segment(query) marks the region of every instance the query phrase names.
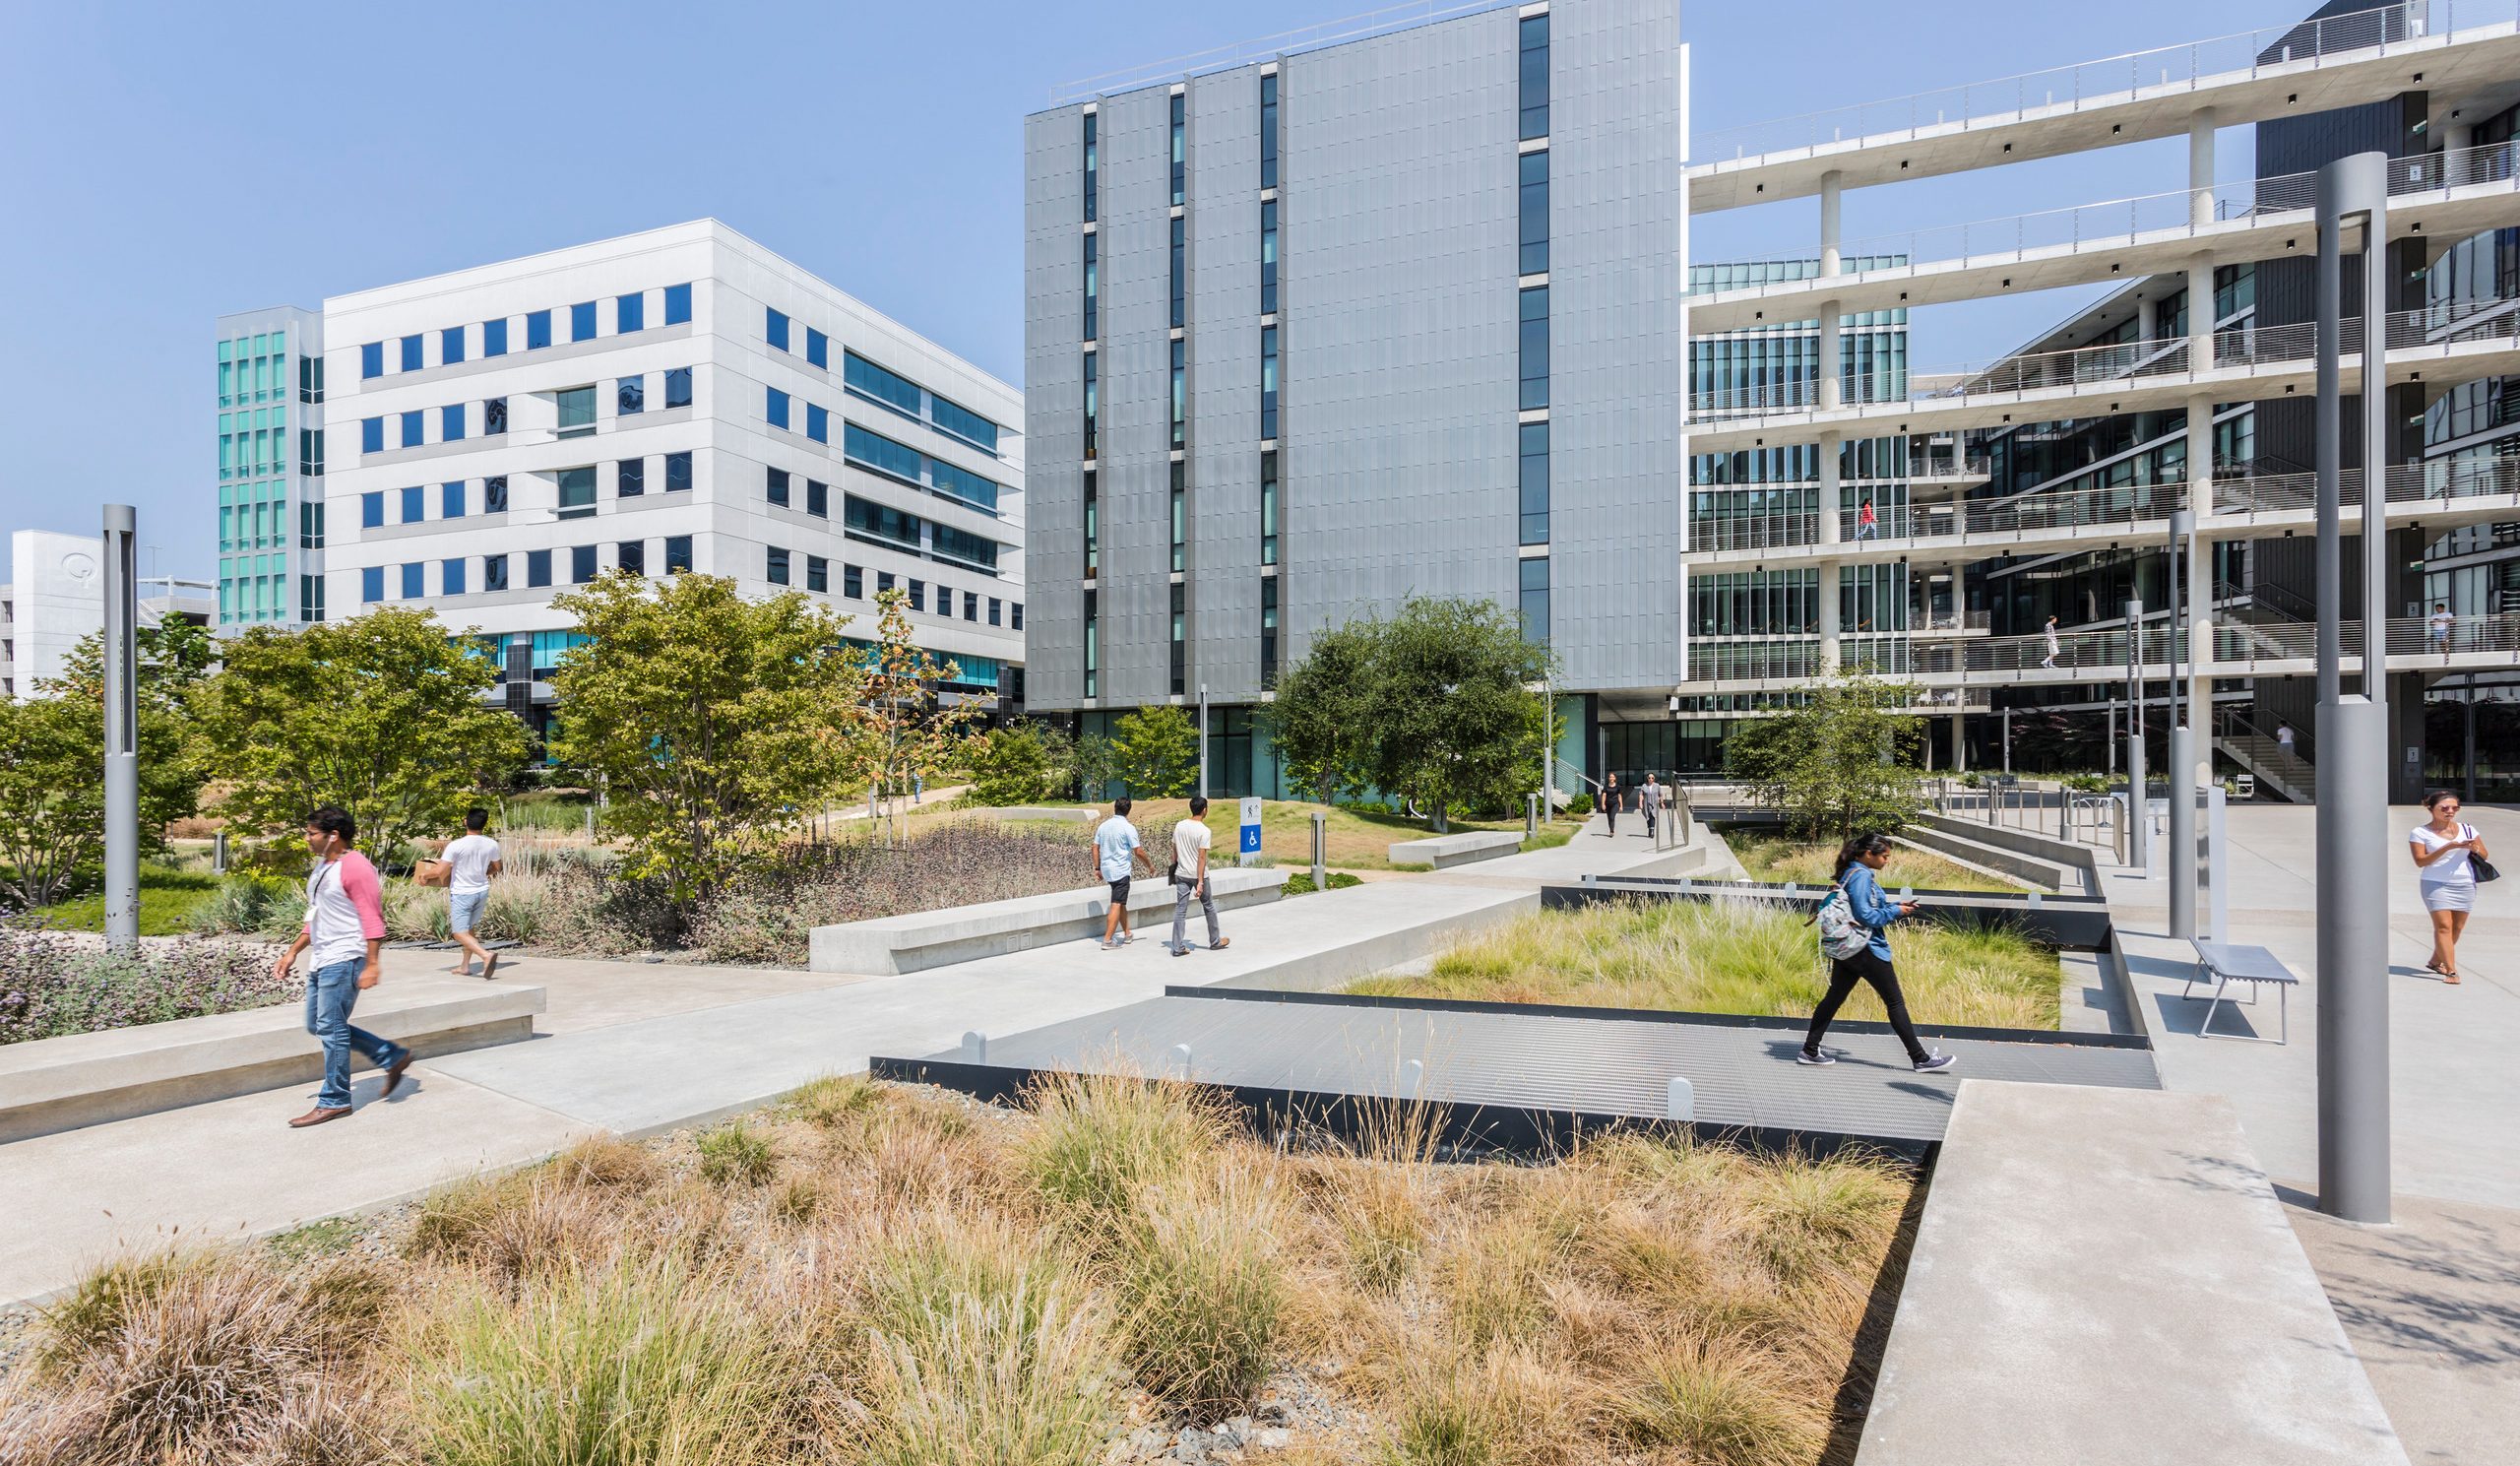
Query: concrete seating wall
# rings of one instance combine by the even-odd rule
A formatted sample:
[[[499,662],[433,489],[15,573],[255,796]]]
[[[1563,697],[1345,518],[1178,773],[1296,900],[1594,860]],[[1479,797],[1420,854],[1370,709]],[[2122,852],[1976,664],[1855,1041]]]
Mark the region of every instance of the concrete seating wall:
[[[809,935],[809,967],[811,971],[876,976],[898,975],[1100,935],[1109,905],[1107,889],[1097,887],[817,927]],[[1210,869],[1211,895],[1220,911],[1279,900],[1288,870],[1224,866]],[[1160,870],[1155,877],[1138,876],[1129,894],[1128,907],[1133,927],[1144,930],[1151,920],[1168,923],[1175,896]]]
[[[1521,836],[1509,831],[1468,831],[1389,844],[1386,857],[1394,864],[1423,864],[1438,869],[1516,854],[1521,847]]]
[[[320,1045],[304,1028],[303,1003],[293,1000],[272,1007],[0,1046],[0,1143],[317,1079],[323,1070]],[[405,979],[389,981],[361,995],[353,1017],[358,1026],[412,1049],[423,1057],[527,1039],[545,1002],[541,987],[493,983]]]

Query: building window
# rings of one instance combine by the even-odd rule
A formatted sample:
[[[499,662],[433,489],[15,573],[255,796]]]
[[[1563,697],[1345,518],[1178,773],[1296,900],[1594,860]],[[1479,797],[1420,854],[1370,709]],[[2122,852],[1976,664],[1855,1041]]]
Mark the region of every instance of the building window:
[[[805,432],[809,440],[827,444],[829,440],[828,410],[818,405],[807,403],[805,411],[806,423]]]
[[[467,329],[461,326],[443,329],[441,333],[441,364],[451,365],[463,362],[466,358]]]
[[[1280,80],[1278,73],[1264,75],[1259,79],[1260,98],[1260,188],[1273,189],[1279,186],[1279,101]]]
[[[1184,695],[1186,682],[1186,586],[1180,583],[1169,585],[1169,690],[1174,696]]]
[[[570,308],[571,342],[583,342],[597,339],[598,333],[597,301],[574,303]]]
[[[322,356],[299,356],[299,399],[302,404],[319,405],[325,401],[325,364]]]
[[[1263,578],[1261,589],[1261,666],[1262,688],[1272,690],[1276,687],[1279,657],[1279,608],[1280,581],[1275,577]]]
[[[570,547],[571,583],[581,585],[590,583],[597,577],[598,570],[597,545],[587,544]]]
[[[441,483],[441,516],[447,519],[460,519],[467,515],[467,484],[463,481]]]
[[[399,490],[400,502],[400,523],[409,524],[424,522],[425,516],[423,486],[413,485]]]
[[[484,401],[484,434],[490,436],[504,435],[508,430],[508,404],[506,398],[493,398]]]
[[[1176,461],[1170,464],[1170,476],[1168,505],[1170,542],[1170,569],[1175,572],[1186,571],[1186,462]]]
[[[789,395],[778,389],[770,388],[766,390],[766,416],[771,425],[785,429],[790,425]]]
[[[784,351],[789,350],[789,321],[787,315],[775,309],[765,309],[765,334],[768,345],[774,349]]]
[[[483,346],[481,355],[485,358],[501,356],[508,352],[508,321],[504,318],[482,322]]]
[[[819,330],[809,327],[806,331],[806,353],[809,363],[817,367],[828,369],[828,353],[829,338]]]
[[[424,587],[425,573],[424,562],[406,562],[400,566],[400,599],[412,600],[423,599],[426,593]]]
[[[596,496],[596,471],[592,465],[560,470],[558,476],[558,507],[562,518],[583,517],[594,512]]]
[[[1169,221],[1168,264],[1169,268],[1169,326],[1182,329],[1186,324],[1186,218],[1175,217]]]
[[[321,477],[325,472],[325,429],[302,429],[299,435],[299,474],[309,477]]]
[[[665,492],[688,491],[693,485],[693,454],[687,451],[665,455]]]
[[[410,372],[421,370],[424,365],[423,336],[418,334],[404,336],[400,341],[400,370]]]
[[[384,451],[384,420],[382,415],[361,419],[361,453],[378,453]]]
[[[1279,456],[1275,451],[1262,454],[1260,490],[1261,538],[1261,565],[1268,566],[1278,564],[1280,511]]]
[[[466,560],[459,558],[451,558],[441,561],[441,594],[449,597],[467,594]]]
[[[550,347],[552,341],[552,324],[551,313],[548,309],[528,313],[526,349],[530,351]]]
[[[505,513],[508,508],[508,480],[506,476],[492,476],[484,479],[484,513]]]
[[[1276,325],[1262,327],[1261,365],[1261,420],[1260,437],[1264,440],[1275,440],[1279,435],[1280,376],[1280,332]]]
[[[766,470],[766,490],[768,501],[772,504],[784,507],[790,503],[790,477],[788,471],[773,467]]]
[[[1186,340],[1170,341],[1170,447],[1181,450],[1186,444]]]
[[[987,598],[986,623],[991,626],[1001,626],[1002,608],[1003,602],[998,598]]]
[[[644,576],[646,572],[645,542],[642,539],[617,542],[616,561],[619,569],[628,574]]]
[[[1549,543],[1549,423],[1534,422],[1520,425],[1519,510],[1520,516],[1520,542],[1526,546]]]
[[[590,385],[558,391],[555,395],[557,407],[557,428],[562,435],[594,431],[596,421],[596,389]]]
[[[1092,341],[1099,337],[1099,233],[1089,232],[1082,236],[1084,292],[1083,340]]]
[[[380,378],[384,373],[384,344],[380,342],[366,343],[360,348],[362,380]]]
[[[925,583],[917,578],[913,578],[908,581],[909,606],[914,609],[924,613],[926,609]]]
[[[361,598],[363,603],[371,604],[381,602],[384,598],[384,569],[380,565],[361,568]]]
[[[977,594],[967,591],[963,594],[963,618],[968,622],[976,622],[978,615],[978,604],[980,599]]]
[[[1272,198],[1261,204],[1261,298],[1260,309],[1263,314],[1274,314],[1278,308],[1278,202]]]
[[[1083,116],[1083,220],[1087,223],[1097,222],[1099,201],[1099,157],[1098,114],[1090,112]]]
[[[1520,376],[1519,407],[1524,410],[1546,408],[1549,404],[1549,287],[1543,286],[1523,289],[1519,291],[1520,339],[1519,345]]]
[[[1089,468],[1083,475],[1083,578],[1090,581],[1099,575],[1099,473]]]
[[[644,412],[644,376],[634,376],[618,379],[616,385],[617,415],[634,415]]]
[[[829,589],[829,561],[825,557],[808,555],[806,561],[806,590],[817,593],[827,593]]]
[[[1098,456],[1099,422],[1099,368],[1097,352],[1089,352],[1084,355],[1083,372],[1083,457],[1091,461]]]
[[[1011,603],[1011,620],[1010,629],[1021,631],[1024,626],[1024,607],[1022,603]]]
[[[644,292],[635,292],[616,296],[616,332],[624,334],[637,332],[644,329]]]
[[[384,525],[384,496],[382,491],[370,491],[361,494],[361,528],[376,528]]]
[[[668,369],[664,374],[665,398],[663,406],[667,409],[691,407],[693,399],[693,372],[690,367]]]
[[[1545,556],[1520,560],[1520,611],[1523,633],[1528,641],[1536,645],[1546,646],[1549,635],[1549,562]]]
[[[1175,92],[1169,98],[1169,144],[1170,203],[1178,207],[1186,202],[1186,96]]]
[[[667,574],[692,571],[693,567],[693,537],[687,535],[670,537],[665,540],[665,556],[664,567]]]
[[[669,325],[688,323],[692,318],[692,286],[686,283],[664,287],[664,324]]]
[[[811,516],[829,518],[828,486],[824,481],[808,479],[806,483],[805,512]]]
[[[493,554],[482,557],[482,577],[484,593],[503,592],[509,588],[509,560],[506,554]]]
[[[843,590],[844,596],[850,599],[863,599],[863,573],[861,567],[853,564],[844,565]]]
[[[773,585],[789,585],[789,553],[788,549],[780,546],[768,546],[767,551],[767,578]]]
[[[1520,139],[1529,140],[1546,137],[1549,131],[1549,24],[1547,14],[1522,18],[1520,25]]]
[[[616,496],[622,498],[643,496],[644,492],[644,457],[617,462],[616,468]]]
[[[1520,273],[1527,275],[1544,273],[1548,270],[1548,150],[1541,150],[1519,156]]]
[[[1097,592],[1089,590],[1084,593],[1083,633],[1083,696],[1093,698],[1099,695],[1100,630],[1099,621],[1099,598]]]
[[[462,441],[467,435],[467,412],[465,404],[447,406],[441,409],[441,440],[447,442]]]
[[[299,548],[319,549],[326,547],[326,532],[325,528],[326,506],[322,501],[305,501],[300,503]]]
[[[405,448],[421,446],[425,443],[424,411],[410,411],[400,414],[400,445]]]

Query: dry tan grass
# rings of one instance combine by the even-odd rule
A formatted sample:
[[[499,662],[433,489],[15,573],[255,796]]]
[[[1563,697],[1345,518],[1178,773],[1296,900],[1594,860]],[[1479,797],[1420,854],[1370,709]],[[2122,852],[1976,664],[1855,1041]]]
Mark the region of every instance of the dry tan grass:
[[[535,1171],[451,1187],[425,1202],[388,1254],[270,1248],[138,1258],[98,1273],[46,1315],[27,1365],[0,1382],[0,1460],[57,1466],[149,1463],[655,1463],[659,1466],[983,1466],[1096,1462],[1136,1423],[1204,1424],[1293,1378],[1351,1413],[1333,1432],[1300,1426],[1282,1462],[1374,1459],[1392,1466],[1573,1466],[1613,1460],[1749,1466],[1814,1462],[1912,1178],[1884,1161],[1763,1157],[1639,1135],[1606,1136],[1548,1165],[1440,1161],[1430,1113],[1393,1105],[1355,1141],[1268,1145],[1187,1086],[1104,1078],[1049,1085],[1027,1115],[860,1080],[824,1080],[744,1122],[768,1183],[709,1179],[703,1135],[586,1143]]]

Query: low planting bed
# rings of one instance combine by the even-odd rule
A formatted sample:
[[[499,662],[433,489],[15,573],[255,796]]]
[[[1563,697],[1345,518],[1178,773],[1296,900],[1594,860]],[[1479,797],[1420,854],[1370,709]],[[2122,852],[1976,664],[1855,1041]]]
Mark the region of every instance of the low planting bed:
[[[1074,1079],[1037,1092],[1024,1112],[855,1079],[822,1081],[756,1118],[649,1144],[594,1140],[532,1172],[456,1186],[382,1222],[320,1224],[262,1246],[133,1258],[103,1268],[37,1318],[0,1387],[0,1457],[60,1462],[251,1459],[1042,1466],[1166,1460],[1379,1461],[1404,1466],[1623,1461],[1773,1466],[1846,1458],[1859,1426],[1887,1309],[1875,1307],[1917,1177],[1886,1159],[1765,1157],[1634,1135],[1608,1137],[1544,1166],[1445,1159],[1407,1111],[1354,1146],[1302,1135],[1271,1146],[1193,1089],[1123,1079]]]
[[[297,999],[302,989],[297,981],[275,978],[271,953],[239,944],[198,941],[146,941],[133,952],[111,952],[99,940],[34,926],[0,923],[0,1046],[256,1008]]]
[[[1838,847],[1833,843],[1801,841],[1737,825],[1722,832],[1749,880],[1770,883],[1796,883],[1806,888],[1831,886],[1838,872],[1829,869]],[[1879,879],[1894,894],[1901,886],[1922,890],[2020,893],[2024,888],[2020,883],[2003,880],[1932,853],[1904,846],[1896,850]]]

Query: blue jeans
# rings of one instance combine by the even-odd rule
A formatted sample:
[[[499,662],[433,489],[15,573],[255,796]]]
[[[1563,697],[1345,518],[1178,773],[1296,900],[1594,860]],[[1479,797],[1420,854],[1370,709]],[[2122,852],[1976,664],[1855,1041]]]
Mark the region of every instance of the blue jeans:
[[[315,1102],[319,1108],[336,1109],[350,1107],[350,1054],[353,1050],[379,1067],[388,1066],[410,1051],[353,1026],[348,1021],[358,993],[357,979],[364,965],[364,957],[351,959],[316,970],[309,979],[305,1001],[305,1028],[322,1043],[325,1059],[324,1082]]]

